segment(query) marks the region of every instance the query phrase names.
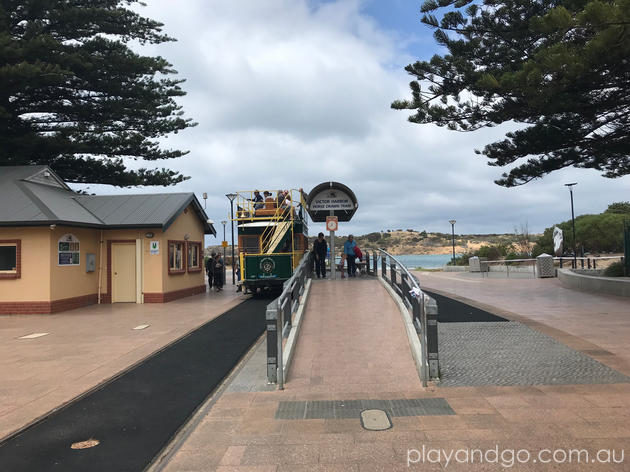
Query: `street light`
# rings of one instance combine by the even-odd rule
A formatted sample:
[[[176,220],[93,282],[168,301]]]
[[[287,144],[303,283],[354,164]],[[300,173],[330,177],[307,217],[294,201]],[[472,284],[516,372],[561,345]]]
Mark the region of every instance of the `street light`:
[[[230,200],[231,208],[231,242],[232,250],[231,248],[232,280],[234,286],[235,284],[235,265],[234,242],[234,228],[233,219],[234,221],[233,212],[233,202],[237,195],[238,194],[230,193],[225,196]]]
[[[578,185],[575,181],[574,183],[563,184],[568,187],[570,192],[571,205],[572,221],[573,243],[573,268],[577,270],[577,259],[576,242],[575,223],[574,213],[573,192],[573,186]]]
[[[453,265],[455,265],[455,242],[454,225],[456,222],[456,220],[449,220],[449,222],[452,226],[452,254]]]
[[[222,243],[223,247],[223,283],[225,284],[226,264],[226,248],[225,244],[226,243]],[[220,222],[223,226],[223,241],[225,242],[226,241],[225,237],[226,229],[226,225],[227,221],[224,220]]]

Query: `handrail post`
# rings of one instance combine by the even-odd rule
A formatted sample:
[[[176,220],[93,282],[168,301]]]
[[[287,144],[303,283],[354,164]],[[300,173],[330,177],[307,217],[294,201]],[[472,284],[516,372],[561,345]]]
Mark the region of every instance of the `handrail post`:
[[[409,296],[409,291],[410,291],[408,279],[407,275],[404,271],[400,273],[401,277],[400,287],[401,293],[401,298],[402,298],[404,302]]]
[[[278,300],[277,332],[277,351],[278,355],[277,364],[277,382],[279,391],[284,389],[283,351],[283,335],[285,311],[286,310],[285,306],[288,305],[290,311],[291,303],[290,298],[286,298],[282,304],[281,301],[281,296]]]
[[[385,254],[381,254],[382,260],[381,259],[382,267],[382,275],[383,279],[387,280],[387,271],[386,273],[387,266],[387,262],[386,260],[387,258]]]
[[[392,261],[390,263],[390,277],[391,285],[394,286],[396,285],[396,263]]]
[[[372,256],[373,258],[373,264],[374,272],[374,276],[378,276],[378,255],[377,251],[374,251]]]
[[[438,308],[435,300],[429,297],[425,298],[426,338],[427,350],[429,369],[429,374],[430,378],[439,378],[439,372],[438,341]]]
[[[277,327],[278,321],[278,301],[276,299],[267,305],[266,315],[267,333],[267,378],[269,383],[277,383],[278,361],[278,331]]]
[[[416,326],[418,332],[419,329],[419,338],[421,346],[422,355],[421,372],[421,380],[423,388],[428,386],[428,358],[426,328],[426,319],[424,307],[425,296],[423,292],[420,297],[414,297],[412,303],[412,310],[414,317],[416,317],[418,323]]]

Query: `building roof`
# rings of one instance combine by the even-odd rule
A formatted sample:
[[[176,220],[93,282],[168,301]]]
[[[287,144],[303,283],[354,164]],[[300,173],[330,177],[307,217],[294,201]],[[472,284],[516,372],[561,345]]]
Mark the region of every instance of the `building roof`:
[[[48,166],[0,166],[0,226],[31,226],[57,224],[108,229],[131,228],[160,228],[165,231],[188,206],[192,205],[199,218],[203,223],[205,233],[216,235],[216,231],[199,202],[194,193],[176,193],[121,195],[84,195],[73,192]]]

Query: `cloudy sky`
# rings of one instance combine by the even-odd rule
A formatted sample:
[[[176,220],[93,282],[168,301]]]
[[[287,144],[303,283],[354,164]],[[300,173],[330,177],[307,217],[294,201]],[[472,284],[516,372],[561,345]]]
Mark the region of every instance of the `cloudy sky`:
[[[165,31],[179,40],[175,43],[144,47],[142,53],[163,55],[178,69],[188,95],[180,101],[187,114],[200,125],[165,140],[165,145],[191,150],[189,156],[165,164],[193,178],[169,190],[208,193],[207,212],[215,222],[224,219],[229,208],[225,193],[256,188],[312,188],[323,181],[336,180],[348,185],[357,194],[359,209],[352,222],[342,225],[341,232],[363,233],[397,228],[450,232],[449,219],[457,219],[456,233],[512,232],[525,223],[535,233],[554,223],[570,218],[569,193],[562,183],[578,181],[575,191],[576,214],[602,212],[610,202],[630,200],[630,176],[615,180],[603,179],[596,171],[564,170],[518,188],[504,189],[493,183],[502,170],[487,165],[485,158],[475,155],[473,150],[501,137],[506,128],[493,128],[471,133],[456,133],[430,125],[417,125],[407,122],[407,112],[390,110],[392,100],[409,97],[408,78],[403,67],[416,59],[429,59],[438,49],[428,28],[419,23],[420,0],[348,0],[326,1],[304,0],[146,0],[148,5],[140,9],[142,14],[165,23]],[[323,229],[323,225],[311,225],[311,234]]]

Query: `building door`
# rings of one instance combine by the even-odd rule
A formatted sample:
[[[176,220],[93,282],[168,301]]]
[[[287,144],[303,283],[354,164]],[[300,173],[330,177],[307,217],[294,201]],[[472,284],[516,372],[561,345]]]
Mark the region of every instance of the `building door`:
[[[133,244],[112,244],[112,303],[123,302],[136,302],[136,246],[134,242]]]

